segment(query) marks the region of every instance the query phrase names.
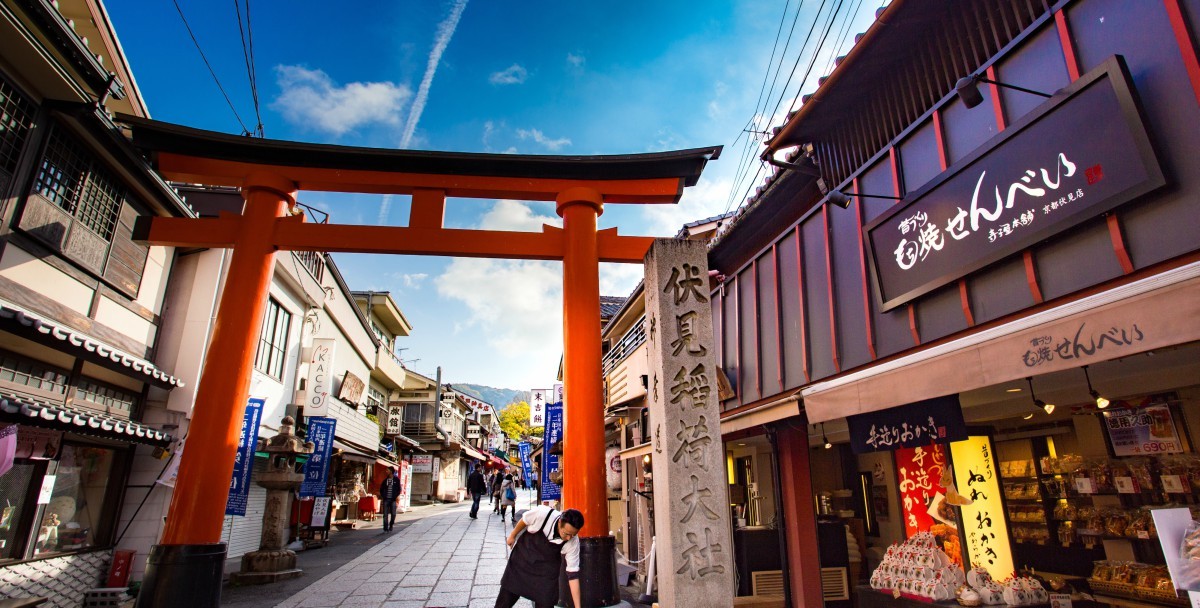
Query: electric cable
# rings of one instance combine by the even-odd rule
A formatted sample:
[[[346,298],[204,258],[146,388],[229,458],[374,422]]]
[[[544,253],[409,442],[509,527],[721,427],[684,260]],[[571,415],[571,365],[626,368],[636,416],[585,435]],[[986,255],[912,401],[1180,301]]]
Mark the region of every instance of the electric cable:
[[[237,20],[249,85],[257,123],[253,134],[259,137],[264,136],[257,85],[256,71],[254,58],[252,29],[249,0],[244,0],[246,17],[244,27],[242,21],[241,10],[238,0],[234,0],[235,12]]]
[[[244,133],[251,133],[241,118],[204,53],[180,6],[178,0],[172,0],[182,21],[190,37],[198,51],[204,63],[222,95],[242,128]]]

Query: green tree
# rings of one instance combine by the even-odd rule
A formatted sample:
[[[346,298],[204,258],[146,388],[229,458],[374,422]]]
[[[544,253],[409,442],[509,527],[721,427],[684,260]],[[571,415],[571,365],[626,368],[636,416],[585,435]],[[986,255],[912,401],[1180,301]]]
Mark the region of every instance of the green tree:
[[[518,440],[533,435],[539,435],[543,432],[541,427],[529,428],[530,406],[526,401],[520,401],[508,405],[499,415],[499,421],[502,431],[511,438]]]

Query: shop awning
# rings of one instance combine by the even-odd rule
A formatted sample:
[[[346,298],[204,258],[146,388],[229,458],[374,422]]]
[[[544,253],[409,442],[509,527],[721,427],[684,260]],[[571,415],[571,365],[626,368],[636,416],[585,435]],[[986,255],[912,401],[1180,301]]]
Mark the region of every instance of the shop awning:
[[[397,448],[404,447],[413,448],[422,451],[426,450],[421,449],[420,442],[400,434],[397,434],[392,436],[395,442]]]
[[[349,444],[339,439],[335,438],[333,444],[336,449],[340,450],[340,456],[344,459],[373,464],[379,458],[377,454],[370,453],[364,449]]]
[[[165,390],[185,386],[183,381],[159,369],[147,360],[121,351],[101,341],[10,304],[0,302],[0,328],[20,336],[118,372],[143,382],[148,382]]]
[[[1194,263],[1087,297],[912,354],[807,387],[801,392],[808,422],[813,424],[1016,380],[1115,359],[1155,349],[1200,340],[1200,278],[1200,263]],[[1035,358],[1029,363],[1035,344],[1051,344],[1051,358]],[[1056,349],[1065,342],[1066,357]]]
[[[487,461],[488,457],[482,453],[464,444],[461,446],[464,453],[469,457],[476,460],[483,461]]]
[[[722,435],[757,427],[776,421],[799,415],[799,390],[792,394],[781,399],[723,417],[720,424]]]
[[[493,455],[489,455],[489,461],[493,464],[500,467],[505,467],[509,466],[509,463],[500,458]]]
[[[119,419],[97,412],[44,402],[5,391],[0,393],[0,420],[25,425],[34,426],[113,440],[163,447],[167,446],[174,440],[171,435],[133,421]]]

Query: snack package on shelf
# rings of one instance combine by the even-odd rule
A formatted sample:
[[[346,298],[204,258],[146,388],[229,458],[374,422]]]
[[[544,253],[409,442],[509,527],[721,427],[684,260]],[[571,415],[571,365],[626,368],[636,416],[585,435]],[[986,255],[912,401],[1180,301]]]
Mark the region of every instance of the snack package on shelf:
[[[1179,574],[1179,580],[1174,581],[1177,588],[1192,591],[1200,591],[1200,522],[1193,520],[1186,530],[1180,545],[1180,555],[1182,562]]]

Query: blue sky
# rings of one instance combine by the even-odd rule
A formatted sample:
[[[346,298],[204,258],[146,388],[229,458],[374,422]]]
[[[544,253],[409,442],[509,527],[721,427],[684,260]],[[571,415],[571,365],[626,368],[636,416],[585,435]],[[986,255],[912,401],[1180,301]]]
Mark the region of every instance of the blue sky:
[[[740,169],[753,176],[760,166],[743,159],[747,125],[778,126],[797,90],[831,12],[837,15],[803,90],[808,91],[872,20],[880,0],[595,2],[500,2],[480,0],[410,0],[387,2],[251,2],[254,63],[261,118],[267,138],[372,147],[533,154],[624,154],[723,145],[727,148],[677,206],[607,206],[599,223],[627,234],[670,236],[684,223],[721,213],[742,201],[750,182],[738,179]],[[525,389],[550,385],[561,353],[561,267],[558,263],[340,254],[334,256],[351,289],[389,291],[414,326],[413,336],[398,341],[402,357],[417,371],[430,374],[440,365],[446,380]],[[234,134],[257,124],[235,3],[177,1],[241,121],[225,101],[171,2],[109,0],[106,5],[153,119]],[[545,223],[560,225],[551,203],[452,199],[447,206],[447,226],[533,231]],[[405,225],[408,214],[408,197],[301,192],[300,201],[326,211],[336,223]],[[602,265],[601,293],[626,296],[641,278],[641,266]],[[775,94],[760,102],[765,77]],[[814,19],[817,30],[801,50]],[[793,38],[780,58],[790,30]]]

